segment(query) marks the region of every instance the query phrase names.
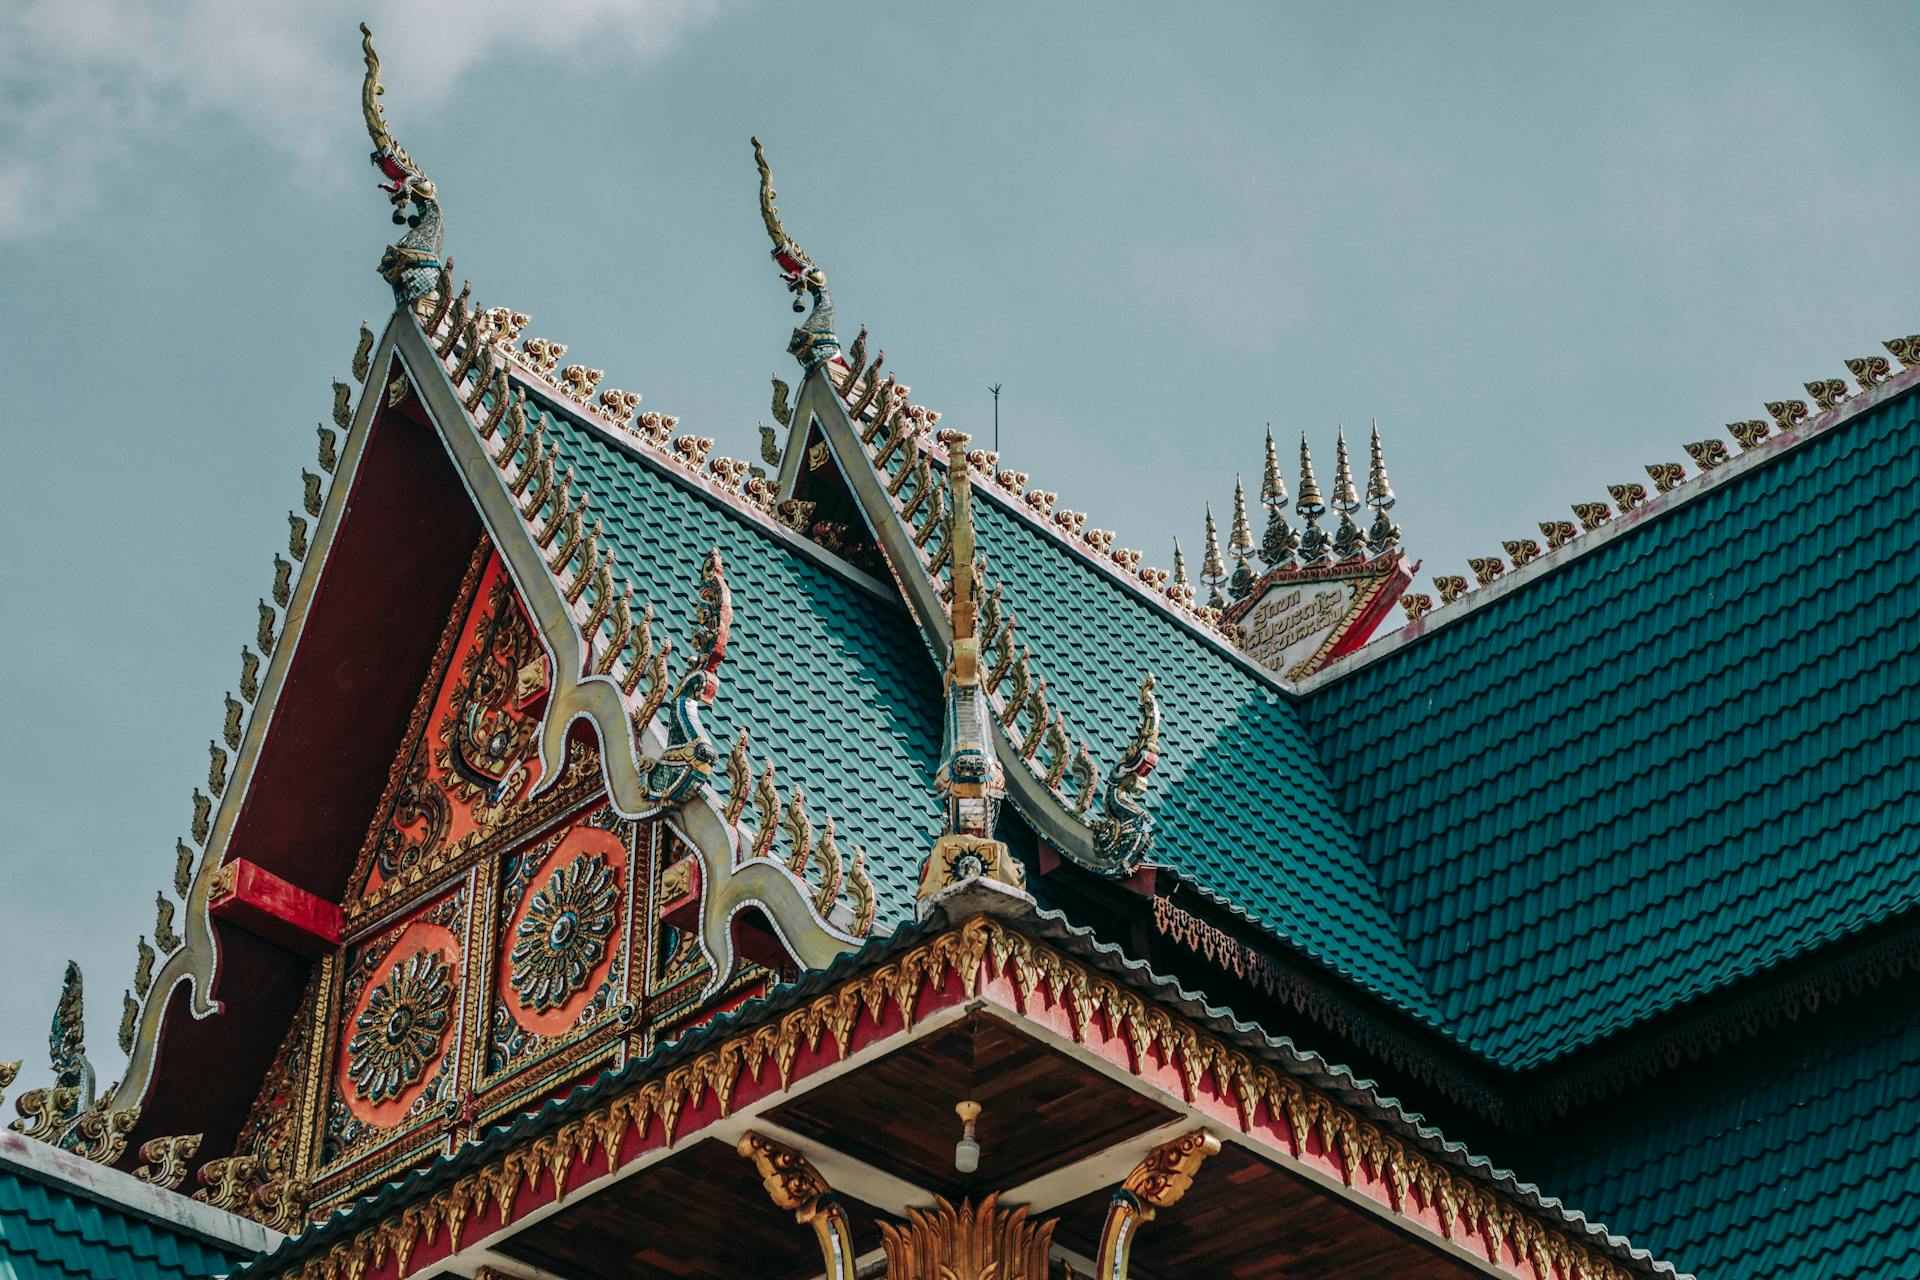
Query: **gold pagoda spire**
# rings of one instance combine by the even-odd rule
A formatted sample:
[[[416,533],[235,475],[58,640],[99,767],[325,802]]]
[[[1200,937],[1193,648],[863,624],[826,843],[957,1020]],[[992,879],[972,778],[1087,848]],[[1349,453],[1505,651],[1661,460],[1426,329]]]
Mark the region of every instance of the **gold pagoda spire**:
[[[1370,471],[1366,501],[1368,506],[1378,510],[1386,510],[1394,505],[1396,498],[1388,479],[1377,418],[1372,421],[1370,448],[1371,454]]]
[[[1374,518],[1366,534],[1367,547],[1375,555],[1380,555],[1398,545],[1401,537],[1401,529],[1389,517],[1387,513],[1397,500],[1388,479],[1379,429],[1376,418],[1372,425],[1370,445],[1371,458],[1366,502],[1375,512]]]
[[[1220,589],[1228,577],[1222,556],[1215,522],[1208,503],[1205,512],[1205,538],[1200,578],[1209,588],[1208,606],[1217,609],[1226,607]]]
[[[1312,522],[1325,512],[1326,507],[1312,469],[1312,462],[1307,438],[1303,432],[1300,447],[1300,488],[1296,509],[1301,516]]]
[[[1240,560],[1252,555],[1257,548],[1247,515],[1244,487],[1240,477],[1236,475],[1232,525],[1227,551]]]
[[[1344,514],[1350,514],[1361,506],[1351,469],[1348,449],[1343,427],[1338,429],[1336,451],[1336,473],[1333,486],[1333,494],[1330,505],[1335,510]]]
[[[1177,536],[1173,540],[1173,562],[1172,585],[1177,588],[1187,588],[1189,584],[1183,552]]]
[[[1270,423],[1265,432],[1265,450],[1261,498],[1262,504],[1271,509],[1282,506],[1287,502],[1288,495],[1278,458]]]
[[[952,431],[946,435],[951,547],[951,639],[945,677],[946,709],[942,759],[934,782],[946,804],[943,830],[923,865],[917,900],[923,915],[936,895],[964,881],[985,878],[1017,891],[1024,889],[1024,873],[994,833],[1005,783],[991,737],[992,716],[979,662],[978,608],[970,469],[966,457],[967,435]]]

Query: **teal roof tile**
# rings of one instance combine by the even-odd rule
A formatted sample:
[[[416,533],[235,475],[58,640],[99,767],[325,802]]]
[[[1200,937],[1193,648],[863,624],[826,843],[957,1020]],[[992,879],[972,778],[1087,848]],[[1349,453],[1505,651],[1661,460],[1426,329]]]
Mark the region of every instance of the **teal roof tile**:
[[[1920,427],[1911,395],[1890,401],[1587,551],[1522,588],[1372,661],[1300,702],[1341,806],[1447,1022],[1463,1042],[1507,1066],[1531,1066],[1919,903],[1920,741],[1910,731],[1920,652],[1910,641],[1912,601],[1920,580]]]
[[[0,1280],[192,1280],[226,1274],[244,1254],[223,1252],[195,1238],[174,1234],[110,1207],[35,1180],[11,1168],[0,1168]]]
[[[843,851],[864,847],[879,902],[878,924],[886,927],[911,917],[919,861],[939,830],[940,810],[932,781],[940,756],[940,677],[903,603],[824,565],[783,538],[652,462],[554,410],[529,403],[529,416],[546,419],[548,438],[560,445],[564,464],[575,467],[622,572],[635,583],[637,600],[655,605],[655,639],[672,638],[675,654],[685,655],[706,549],[719,547],[734,600],[734,623],[718,698],[703,720],[723,753],[740,728],[748,729],[754,766],[771,757],[783,795],[800,786],[815,824],[832,814]]]
[[[1151,860],[1170,868],[1289,944],[1425,1020],[1435,1011],[1313,752],[1287,697],[1091,564],[986,491],[975,505],[978,544],[1003,590],[1004,608],[1018,619],[1017,640],[1032,647],[1035,673],[1047,679],[1051,704],[1065,714],[1074,733],[1089,740],[1095,759],[1109,766],[1137,726],[1139,681],[1154,673],[1162,719],[1160,763],[1149,782],[1148,802],[1157,830]]]
[[[1762,1275],[1789,1280],[1847,1280],[1920,1274],[1920,1025],[1912,1020],[1909,1001],[1877,1003],[1842,1026],[1795,1027],[1766,1050],[1718,1060],[1608,1113],[1581,1131],[1556,1134],[1532,1169],[1559,1193],[1638,1238],[1658,1240],[1663,1251],[1708,1280]]]

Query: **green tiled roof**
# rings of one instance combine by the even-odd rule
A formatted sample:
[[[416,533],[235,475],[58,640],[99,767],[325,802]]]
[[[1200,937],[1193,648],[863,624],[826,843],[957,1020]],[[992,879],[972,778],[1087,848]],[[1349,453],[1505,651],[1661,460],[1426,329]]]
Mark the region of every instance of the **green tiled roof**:
[[[676,654],[685,654],[705,551],[719,546],[736,611],[719,696],[703,720],[723,753],[740,727],[748,729],[754,769],[771,757],[783,796],[800,785],[816,827],[826,814],[835,817],[842,850],[863,846],[879,900],[879,923],[885,927],[911,916],[919,860],[939,830],[940,812],[932,781],[940,754],[940,680],[926,647],[902,602],[876,594],[817,561],[791,543],[574,421],[529,403],[529,416],[542,416],[567,465],[574,466],[621,569],[656,610],[654,637],[672,639]]]
[[[1769,1051],[1744,1052],[1696,1070],[1693,1080],[1663,1082],[1655,1098],[1635,1100],[1583,1135],[1556,1134],[1530,1172],[1567,1199],[1638,1239],[1650,1240],[1705,1280],[1763,1276],[1787,1280],[1845,1280],[1920,1275],[1920,1025],[1913,1022],[1910,989],[1905,1004],[1881,1003],[1851,1027],[1791,1027]]]
[[[226,1274],[243,1256],[240,1252],[226,1253],[190,1236],[179,1235],[91,1199],[29,1177],[9,1167],[0,1167],[0,1280],[192,1280]]]
[[[1018,620],[1016,639],[1032,647],[1035,672],[1048,681],[1050,701],[1091,745],[1096,760],[1109,767],[1137,725],[1139,680],[1153,672],[1162,716],[1160,762],[1147,788],[1157,836],[1151,857],[1242,912],[1264,929],[1422,1018],[1432,1018],[1433,1007],[1300,726],[1284,696],[1085,561],[1082,557],[990,497],[975,504],[978,544],[1003,588],[1005,606]]]
[[[1333,786],[1446,1021],[1467,1044],[1513,1067],[1536,1064],[1920,902],[1920,739],[1911,728],[1920,663],[1911,625],[1920,573],[1920,431],[1912,395],[1896,397],[1595,547],[1524,587],[1367,664],[1300,703]]]

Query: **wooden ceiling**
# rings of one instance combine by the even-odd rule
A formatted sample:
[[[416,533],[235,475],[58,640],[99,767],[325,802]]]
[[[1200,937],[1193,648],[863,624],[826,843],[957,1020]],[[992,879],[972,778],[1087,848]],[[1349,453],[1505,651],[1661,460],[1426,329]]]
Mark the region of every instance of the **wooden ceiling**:
[[[1425,1245],[1342,1198],[1293,1175],[1243,1149],[1230,1145],[1204,1165],[1184,1199],[1138,1228],[1130,1280],[1172,1280],[1176,1277],[1206,1277],[1210,1280],[1456,1280],[1484,1275],[1480,1270]],[[1094,1255],[1112,1193],[1106,1188],[1049,1212],[1060,1217],[1055,1241],[1090,1257]]]
[[[869,1066],[798,1096],[771,1112],[776,1123],[955,1201],[1011,1188],[1177,1118],[1172,1110],[1036,1041],[997,1017],[978,1013]],[[976,1134],[982,1150],[977,1173],[967,1178],[954,1170],[954,1148],[962,1133],[954,1105],[969,1097],[983,1104]]]
[[[1177,1113],[992,1016],[979,1013],[782,1103],[765,1116],[772,1124],[951,1201],[1009,1190],[1173,1121]],[[801,1280],[821,1272],[813,1231],[773,1205],[752,1166],[726,1142],[694,1138],[674,1154],[528,1227],[496,1248],[501,1254],[567,1280],[607,1277],[671,1277],[677,1280]],[[1203,1166],[1186,1198],[1138,1229],[1133,1280],[1202,1276],[1215,1280],[1458,1280],[1483,1273],[1391,1225],[1348,1199],[1231,1144]],[[1113,1188],[1105,1185],[1065,1204],[1038,1206],[1035,1218],[1059,1218],[1055,1243],[1089,1258],[1094,1254]],[[980,1169],[966,1178],[953,1168],[953,1147],[961,1132],[953,1104],[970,1096],[982,1103]],[[878,1249],[881,1211],[837,1188],[851,1218],[859,1252]]]
[[[800,1280],[821,1271],[820,1252],[812,1230],[772,1204],[752,1164],[738,1155],[730,1144],[706,1139],[531,1226],[495,1247],[501,1254],[570,1280],[624,1277],[687,1280]],[[854,1225],[855,1243],[862,1252],[879,1247],[878,1210],[842,1196]]]

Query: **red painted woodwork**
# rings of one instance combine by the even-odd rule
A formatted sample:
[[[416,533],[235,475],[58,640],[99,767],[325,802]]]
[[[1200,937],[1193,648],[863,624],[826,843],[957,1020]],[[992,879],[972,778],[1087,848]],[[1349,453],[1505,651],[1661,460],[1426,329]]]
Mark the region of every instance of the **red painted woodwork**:
[[[473,548],[482,536],[480,521],[436,434],[411,399],[396,408],[381,407],[347,498],[346,514],[332,546],[309,551],[327,557],[230,842],[267,870],[323,900],[337,899],[343,891]],[[218,962],[211,996],[223,1009],[211,1017],[193,1018],[185,983],[171,992],[151,1085],[122,1163],[131,1169],[147,1138],[203,1132],[202,1160],[227,1153],[301,997],[311,961],[232,923],[215,920]]]
[[[234,857],[222,867],[222,879],[210,901],[210,913],[217,919],[225,920],[302,955],[315,958],[339,945],[344,913],[337,904],[321,899],[246,859]]]

